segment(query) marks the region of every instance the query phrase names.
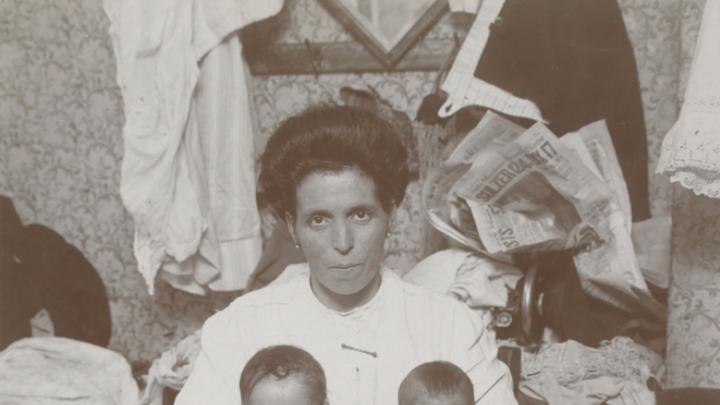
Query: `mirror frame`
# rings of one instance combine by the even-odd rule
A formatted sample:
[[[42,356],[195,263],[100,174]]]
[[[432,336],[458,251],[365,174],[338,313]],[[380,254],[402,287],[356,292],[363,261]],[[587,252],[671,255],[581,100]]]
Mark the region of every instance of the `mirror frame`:
[[[395,45],[388,52],[367,27],[339,0],[317,0],[333,17],[341,23],[350,34],[366,47],[366,49],[384,65],[389,68],[394,67],[407,52],[448,10],[447,0],[434,0],[428,8]]]
[[[307,40],[303,43],[280,43],[272,39],[277,32],[283,29],[275,18],[271,18],[249,26],[241,31],[246,59],[253,75],[347,73],[418,71],[437,71],[443,67],[462,42],[469,24],[461,20],[458,36],[454,38],[424,38],[427,33],[449,10],[446,0],[435,0],[420,18],[388,53],[379,43],[337,0],[317,0],[351,35],[353,40],[340,42],[314,42]]]

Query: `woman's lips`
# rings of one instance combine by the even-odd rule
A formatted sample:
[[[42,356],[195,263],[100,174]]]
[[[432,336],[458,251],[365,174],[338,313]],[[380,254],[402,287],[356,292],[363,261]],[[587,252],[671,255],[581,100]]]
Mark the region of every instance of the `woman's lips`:
[[[344,264],[331,266],[331,268],[345,271],[352,270],[358,268],[362,266],[362,263],[353,263],[351,264]]]

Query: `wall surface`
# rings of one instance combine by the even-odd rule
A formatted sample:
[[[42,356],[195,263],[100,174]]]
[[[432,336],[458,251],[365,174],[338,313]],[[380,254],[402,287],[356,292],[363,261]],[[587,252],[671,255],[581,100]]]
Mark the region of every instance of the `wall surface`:
[[[697,196],[680,186],[674,186],[673,191],[673,280],[670,292],[667,355],[668,382],[675,387],[693,386],[720,387],[720,200]],[[681,9],[682,20],[681,31],[681,68],[679,89],[685,89],[705,0],[696,0],[684,3]]]
[[[24,222],[42,223],[56,230],[81,250],[98,270],[108,290],[113,324],[111,347],[133,360],[149,359],[161,352],[163,348],[194,330],[212,311],[214,301],[197,299],[186,294],[160,287],[155,297],[150,297],[138,272],[132,250],[133,226],[119,196],[120,165],[123,149],[121,128],[124,121],[120,93],[116,84],[114,58],[107,30],[109,24],[98,0],[5,0],[0,3],[0,193],[11,196]]]
[[[108,290],[113,320],[113,337],[110,346],[132,361],[151,360],[173,343],[197,329],[213,311],[226,305],[231,296],[226,293],[199,298],[170,288],[158,282],[156,296],[150,296],[137,270],[132,251],[133,226],[119,196],[120,169],[123,147],[121,131],[123,123],[122,100],[115,79],[115,65],[108,31],[109,23],[98,0],[10,0],[0,2],[0,193],[12,197],[23,221],[44,224],[56,230],[84,253],[99,272]],[[424,95],[430,92],[435,74],[418,72],[405,74],[339,75],[259,78],[252,83],[260,130],[257,143],[261,146],[278,121],[314,103],[334,100],[341,86],[373,87],[397,108],[410,112],[415,111]],[[410,190],[388,243],[388,264],[406,268],[418,260],[420,245],[418,224],[422,223],[416,184]],[[340,27],[313,1],[289,3],[289,9],[280,17],[300,28],[286,38],[346,38]],[[318,16],[306,20],[296,13]]]
[[[113,319],[113,338],[110,346],[132,360],[150,360],[174,342],[196,329],[213,310],[227,304],[228,296],[194,297],[159,284],[155,297],[148,296],[132,255],[132,222],[123,207],[118,193],[120,164],[122,156],[122,103],[115,79],[114,59],[107,31],[109,25],[98,0],[6,0],[0,3],[0,193],[12,196],[24,222],[35,222],[49,225],[82,250],[98,270],[109,292]],[[679,191],[673,204],[670,184],[663,176],[651,175],[651,208],[655,215],[673,211],[675,218],[675,251],[669,351],[670,381],[677,385],[720,385],[718,373],[720,326],[718,261],[716,252],[720,246],[720,204]],[[654,171],[662,137],[676,119],[703,0],[620,0],[625,20],[636,55],[648,130],[650,171]],[[412,72],[399,74],[278,76],[254,77],[253,90],[260,131],[257,144],[261,146],[278,121],[316,102],[337,100],[339,86],[372,87],[399,109],[413,116],[423,97],[432,91],[435,73]],[[287,10],[280,16],[290,27],[284,39],[289,41],[346,39],[347,35],[314,0],[288,0]],[[402,267],[410,265],[419,258],[417,187],[412,188],[390,240],[388,263]],[[453,32],[446,17],[429,35],[443,36]],[[703,338],[691,340],[691,332]]]

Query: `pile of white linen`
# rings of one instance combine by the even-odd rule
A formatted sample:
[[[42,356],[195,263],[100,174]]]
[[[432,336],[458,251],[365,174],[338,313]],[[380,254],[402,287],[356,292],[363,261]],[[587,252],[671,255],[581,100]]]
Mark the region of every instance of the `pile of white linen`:
[[[138,388],[132,376],[131,369],[126,360],[119,354],[102,347],[79,341],[60,337],[33,337],[17,341],[0,353],[0,403],[8,405],[136,405],[138,398]]]

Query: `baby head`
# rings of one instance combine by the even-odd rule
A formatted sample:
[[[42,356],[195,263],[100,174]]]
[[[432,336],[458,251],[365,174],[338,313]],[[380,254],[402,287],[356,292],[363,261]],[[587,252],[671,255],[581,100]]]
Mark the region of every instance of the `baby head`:
[[[278,345],[259,350],[247,363],[241,374],[240,383],[242,405],[326,405],[326,382],[323,370],[319,363],[307,352],[297,347],[285,345]]]
[[[408,374],[401,384],[398,393],[399,405],[474,405],[474,392],[472,383],[464,371],[452,363],[443,361],[434,361],[419,365]]]

